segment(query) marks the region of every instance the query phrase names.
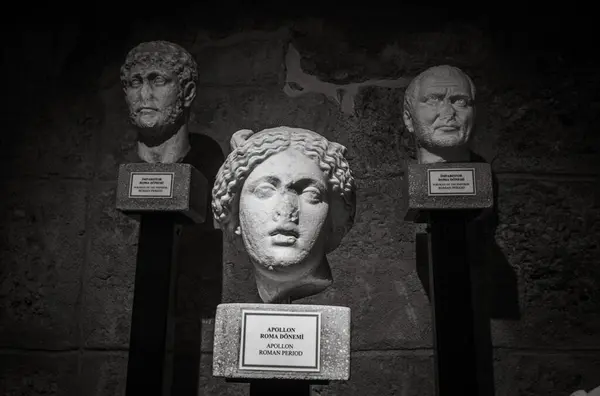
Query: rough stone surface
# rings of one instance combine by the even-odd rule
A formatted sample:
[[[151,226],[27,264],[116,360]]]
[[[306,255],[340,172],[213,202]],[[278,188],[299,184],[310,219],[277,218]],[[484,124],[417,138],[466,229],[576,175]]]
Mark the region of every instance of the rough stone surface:
[[[329,24],[326,20],[317,18],[300,20],[293,27],[293,41],[305,58],[302,63],[305,71],[316,76],[322,80],[338,83],[345,83],[374,78],[382,79],[409,76],[413,77],[430,65],[451,63],[459,67],[475,68],[482,65],[490,56],[489,38],[478,27],[454,22],[441,15],[433,16],[431,10],[413,10],[412,12],[427,12],[431,18],[429,24],[437,18],[444,21],[433,22],[437,29],[425,29],[417,31],[405,28],[412,22],[422,26],[429,22],[405,20],[401,27],[395,22],[383,22],[379,15],[380,29],[368,30],[355,29],[351,23]]]
[[[223,291],[222,295],[223,303],[232,303],[251,302],[258,303],[262,302],[258,294],[254,273],[254,269],[242,245],[226,239],[224,239],[223,252]]]
[[[202,354],[192,358],[182,355],[177,355],[173,363],[175,369],[180,371],[174,373],[172,388],[173,394],[185,396],[191,395],[204,396],[215,396],[225,394],[235,396],[247,395],[248,384],[227,383],[224,379],[212,377],[212,354]],[[125,394],[127,367],[127,352],[103,352],[88,352],[81,359],[81,373],[78,385],[79,391],[71,394],[95,396],[120,396]],[[193,366],[198,370],[194,372],[184,371],[190,364],[189,360],[193,360]],[[38,395],[31,393],[22,393],[23,396]],[[22,395],[18,393],[14,395]]]
[[[404,220],[411,221],[417,217],[419,212],[430,210],[443,209],[484,209],[493,207],[493,191],[491,170],[489,164],[479,163],[448,163],[444,164],[414,164],[408,165],[403,192],[407,201],[407,213]],[[432,196],[428,195],[429,183],[428,173],[430,169],[449,169],[447,168],[474,169],[473,184],[475,195],[469,196]]]
[[[283,76],[283,52],[287,34],[287,29],[282,29],[274,32],[247,32],[227,37],[221,40],[212,41],[189,47],[191,51],[198,61],[199,85],[257,85],[280,84]]]
[[[125,163],[139,162],[136,139],[137,133],[129,121],[127,106],[123,98],[123,90],[118,78],[111,86],[105,87],[97,93],[102,105],[105,116],[98,140],[98,150],[99,152],[95,168],[95,178],[106,181],[113,181],[117,179],[119,165]],[[114,70],[118,70],[119,65],[113,65]]]
[[[95,138],[101,128],[103,116],[97,99],[93,96],[69,97],[65,95],[59,99],[52,100],[41,109],[29,109],[37,110],[20,120],[21,126],[19,133],[10,132],[10,136],[1,138],[2,146],[10,146],[12,150],[7,150],[0,161],[5,171],[5,177],[19,178],[26,177],[47,177],[90,178],[93,174],[93,170],[95,159]]]
[[[92,191],[90,206],[90,240],[88,266],[84,275],[85,292],[82,303],[82,331],[85,345],[89,347],[124,347],[128,345],[133,297],[133,285],[138,238],[139,223],[115,209],[116,182],[96,182]]]
[[[354,353],[351,358],[351,376],[349,381],[333,381],[326,385],[315,385],[311,387],[312,395],[332,395],[390,396],[403,395],[434,396],[433,367],[433,359],[429,352],[408,352],[397,351],[381,352],[374,351],[372,352]]]
[[[156,164],[136,163],[134,164],[122,164],[119,169],[116,203],[116,208],[124,213],[139,214],[146,212],[173,212],[182,214],[197,223],[205,222],[206,205],[207,206],[205,190],[209,187],[205,177],[190,164]],[[132,172],[172,173],[172,183],[169,187],[170,196],[155,198],[132,197]]]
[[[600,355],[595,351],[587,352],[543,353],[508,353],[504,351],[495,354],[496,396],[527,395],[569,395],[579,389],[589,391],[600,385],[598,374],[600,370]]]
[[[31,353],[23,355],[16,353],[9,353],[3,352],[0,356],[0,394],[7,396],[31,396],[54,395],[74,395],[79,394],[77,378],[77,353],[70,352],[53,355],[41,353]]]
[[[245,396],[249,394],[249,385],[244,383],[239,383],[227,382],[225,378],[218,378],[213,376],[212,371],[212,354],[202,354],[200,360],[200,366],[199,377],[194,385],[194,390],[188,388],[189,394],[191,395],[206,396],[228,395],[235,396]]]
[[[329,109],[325,98],[318,95],[307,95],[301,98],[290,98],[284,94],[280,86],[242,87],[233,88],[215,87],[201,87],[194,102],[190,124],[191,130],[208,135],[220,144],[224,153],[229,154],[229,141],[233,133],[241,129],[250,129],[256,132],[263,129],[284,125],[313,130],[329,139],[332,138],[329,128]]]
[[[83,264],[86,230],[85,219],[87,184],[80,181],[5,182],[1,187],[3,199],[1,203],[2,222],[0,228],[0,263],[0,345],[6,347],[61,349],[75,346],[77,342],[77,302],[81,287],[81,268]]]
[[[351,308],[353,315],[352,349],[357,350],[412,348],[431,345],[431,330],[429,302],[415,270],[414,251],[414,226],[402,220],[403,207],[399,204],[401,195],[401,177],[388,180],[357,180],[357,215],[354,225],[337,250],[328,256],[332,267],[334,283],[329,289],[319,295],[298,301],[304,303],[343,305]]]
[[[201,325],[202,325],[201,352],[213,352],[214,340],[214,331],[215,319],[203,319]]]
[[[597,114],[598,102],[590,106],[579,107],[574,104],[580,101],[583,90],[577,91],[569,86],[574,83],[567,80],[562,84],[544,84],[535,80],[527,82],[521,80],[512,82],[510,87],[494,87],[494,92],[482,99],[482,104],[478,106],[487,109],[481,117],[485,118],[480,124],[481,133],[476,138],[476,147],[490,159],[494,158],[494,170],[513,172],[544,172],[596,174],[600,169],[598,158],[599,136],[588,132],[598,121]],[[500,83],[489,81],[490,86]]]
[[[126,378],[127,370],[127,352],[88,352],[81,357],[80,391],[82,395],[97,396],[108,396],[125,395]]]
[[[213,355],[213,375],[217,377],[236,378],[272,379],[325,380],[347,380],[350,372],[350,352],[351,312],[347,307],[314,305],[282,304],[222,304],[218,306],[215,322],[215,333]],[[320,372],[244,370],[239,369],[240,350],[242,323],[242,312],[245,309],[269,311],[302,312],[321,312],[320,360]]]
[[[520,320],[498,320],[493,323],[494,343],[499,346],[525,346],[565,348],[600,348],[600,299],[598,283],[600,279],[600,268],[597,264],[600,253],[600,209],[598,205],[598,183],[501,180],[499,191],[499,203],[500,223],[496,231],[496,241],[517,278],[520,310]],[[503,293],[509,294],[513,291],[506,289]]]

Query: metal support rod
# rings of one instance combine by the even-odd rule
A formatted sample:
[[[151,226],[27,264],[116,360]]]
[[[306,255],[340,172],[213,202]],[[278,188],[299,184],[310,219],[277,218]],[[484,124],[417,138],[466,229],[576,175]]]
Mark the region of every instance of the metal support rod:
[[[160,213],[141,214],[139,237],[130,338],[129,357],[127,371],[126,396],[163,396],[163,389],[168,389],[166,382],[170,376],[165,367],[170,301],[172,297],[172,267],[174,263],[174,248],[177,236],[175,232],[175,219],[173,215]]]
[[[467,228],[472,212],[457,210],[430,211],[429,278],[434,330],[436,396],[478,395],[477,372],[477,353],[475,337],[475,326],[471,280],[471,266],[468,245]]]

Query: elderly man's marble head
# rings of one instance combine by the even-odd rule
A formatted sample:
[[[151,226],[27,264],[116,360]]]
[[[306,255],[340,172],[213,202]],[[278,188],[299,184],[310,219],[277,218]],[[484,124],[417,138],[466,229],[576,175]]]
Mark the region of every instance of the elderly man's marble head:
[[[309,130],[285,127],[277,127],[252,134],[232,151],[218,173],[214,187],[212,205],[215,218],[225,232],[234,238],[240,237],[254,267],[259,294],[264,302],[276,302],[305,297],[322,291],[333,282],[326,254],[337,248],[343,237],[353,225],[356,204],[354,180],[345,157],[346,148]]]
[[[121,69],[121,80],[129,109],[130,119],[138,131],[138,153],[144,161],[152,163],[156,162],[171,163],[180,161],[190,149],[187,127],[190,107],[196,96],[197,73],[197,65],[192,55],[179,45],[165,41],[143,42],[130,50]]]
[[[475,96],[475,87],[470,77],[458,68],[446,65],[430,67],[413,79],[405,91],[403,119],[408,131],[415,134],[419,150],[419,163],[448,162],[457,162],[469,160],[469,142],[473,128],[475,112],[474,104]]]

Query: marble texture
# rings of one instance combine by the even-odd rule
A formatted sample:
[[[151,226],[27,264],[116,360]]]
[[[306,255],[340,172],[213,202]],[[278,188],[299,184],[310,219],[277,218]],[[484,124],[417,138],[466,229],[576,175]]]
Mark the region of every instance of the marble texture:
[[[415,135],[418,149],[417,154],[419,163],[450,162],[461,162],[468,161],[470,157],[469,144],[472,135],[475,118],[475,87],[470,77],[457,67],[446,65],[430,67],[421,73],[412,80],[405,91],[404,102],[403,119],[408,132]]]
[[[189,138],[188,123],[191,106],[196,96],[196,88],[198,77],[197,65],[193,56],[183,48],[175,43],[160,40],[141,43],[129,51],[120,70],[120,77],[129,111],[129,117],[138,134],[138,156],[144,161],[150,163],[176,163],[181,161],[191,149]]]
[[[213,353],[213,376],[239,379],[243,378],[252,379],[286,379],[322,381],[331,380],[348,380],[350,376],[350,333],[351,313],[348,307],[316,305],[283,304],[231,303],[218,305],[216,314]],[[246,309],[266,311],[305,312],[321,312],[321,330],[320,371],[315,372],[250,370],[239,370],[240,347],[242,326],[242,311]]]
[[[190,164],[167,164],[132,163],[120,165],[119,171],[116,201],[116,208],[124,213],[134,215],[150,212],[170,212],[180,214],[190,219],[196,223],[204,223],[207,203],[205,192],[208,184],[205,177]],[[132,182],[132,172],[171,173],[172,177],[171,197],[131,197],[130,193]]]
[[[403,187],[403,197],[406,203],[405,221],[419,221],[425,217],[419,215],[423,212],[431,210],[484,209],[493,208],[493,185],[490,165],[485,163],[432,163],[428,164],[411,164],[407,166],[406,178]],[[435,169],[474,169],[475,195],[441,195],[433,196],[428,194],[428,170]]]
[[[345,146],[328,140],[315,132],[305,129],[282,126],[254,133],[248,130],[241,130],[235,133],[231,140],[233,149],[220,169],[214,184],[212,204],[215,219],[226,234],[236,243],[242,245],[254,267],[257,289],[264,303],[284,302],[317,294],[329,287],[334,282],[326,255],[336,249],[353,224],[356,210],[355,183],[347,159]]]

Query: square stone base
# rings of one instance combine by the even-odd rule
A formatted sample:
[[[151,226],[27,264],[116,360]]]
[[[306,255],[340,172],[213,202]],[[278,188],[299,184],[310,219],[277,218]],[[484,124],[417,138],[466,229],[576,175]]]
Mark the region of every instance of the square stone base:
[[[213,376],[231,379],[287,379],[320,381],[339,380],[348,380],[350,376],[350,307],[312,305],[232,303],[218,305],[215,322],[213,357]],[[268,333],[267,329],[279,326],[278,328],[295,328],[300,324],[309,333],[316,328],[320,329],[320,337],[318,352],[317,369],[298,368],[293,362],[302,362],[301,358],[293,360],[270,356],[253,367],[244,366],[244,362],[251,363],[260,359],[257,348],[269,349],[267,345],[277,345],[284,348],[298,341],[288,340],[265,340],[250,337],[251,328],[263,326],[259,332]],[[307,319],[302,319],[302,315],[311,316],[320,318],[318,327],[311,325]],[[314,346],[310,341],[300,341],[305,345]],[[310,347],[306,349],[307,355],[313,351]],[[255,315],[251,323],[248,314]],[[250,356],[240,361],[242,354]],[[249,349],[256,350],[254,354],[249,353]],[[271,319],[275,314],[280,316],[276,319]],[[241,347],[246,341],[250,345]],[[247,330],[242,329],[244,322]],[[263,314],[254,314],[259,310]],[[241,338],[246,333],[245,339]]]
[[[117,209],[129,215],[137,215],[150,212],[174,213],[180,214],[196,223],[203,223],[206,219],[206,190],[209,186],[205,177],[191,165],[182,163],[168,164],[131,163],[120,165],[119,170],[116,203]]]
[[[434,163],[430,164],[412,164],[408,165],[403,187],[403,196],[406,207],[404,221],[422,222],[426,221],[425,212],[435,210],[465,210],[484,209],[493,207],[493,187],[491,169],[490,165],[486,163]]]

